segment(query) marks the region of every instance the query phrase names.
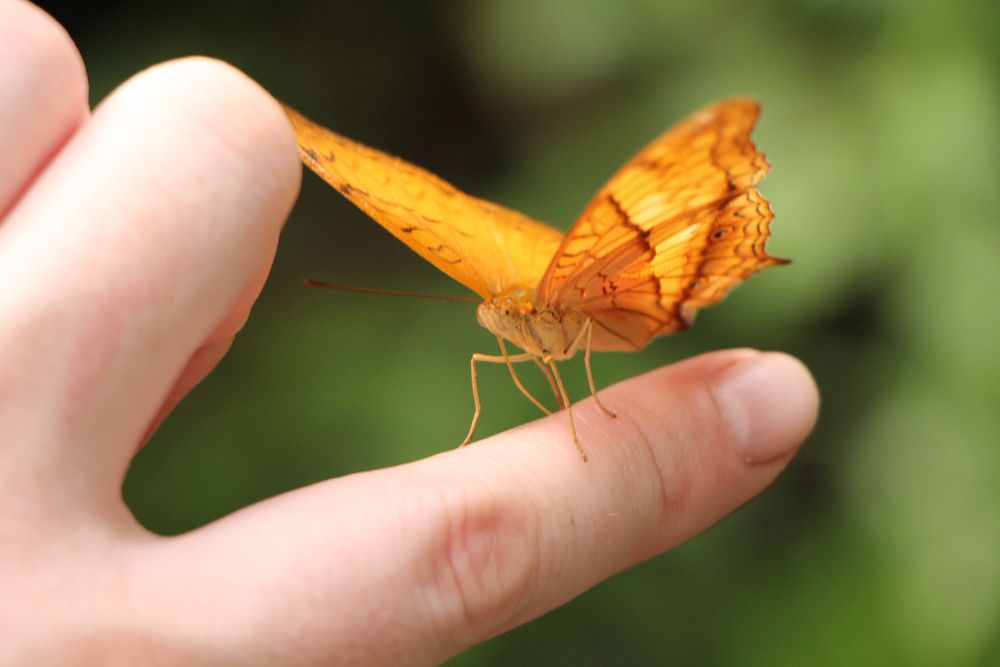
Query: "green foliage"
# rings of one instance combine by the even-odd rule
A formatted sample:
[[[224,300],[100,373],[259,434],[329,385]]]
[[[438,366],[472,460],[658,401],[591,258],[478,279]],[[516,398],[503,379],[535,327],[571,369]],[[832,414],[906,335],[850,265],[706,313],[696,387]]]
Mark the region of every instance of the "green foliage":
[[[760,498],[694,542],[607,581],[557,612],[460,655],[452,664],[993,665],[1000,655],[1000,355],[996,350],[1000,272],[1000,49],[998,11],[992,2],[717,2],[497,0],[456,3],[196,3],[188,0],[164,5],[123,4],[105,11],[52,7],[78,40],[92,76],[95,102],[132,71],[166,57],[198,52],[229,59],[277,95],[331,127],[427,166],[466,189],[566,228],[603,180],[648,139],[701,104],[733,95],[753,95],[765,106],[756,137],[775,166],[762,188],[777,212],[771,251],[795,262],[752,279],[687,333],[658,341],[642,354],[595,356],[595,372],[602,385],[716,347],[751,345],[800,355],[816,374],[825,401],[819,429],[783,478]],[[136,515],[155,531],[181,532],[265,497],[315,481],[430,455],[459,443],[471,418],[467,357],[496,345],[475,323],[471,307],[306,290],[298,281],[303,276],[377,287],[457,293],[461,290],[308,174],[299,205],[287,227],[270,282],[228,359],[181,405],[135,462],[124,492]],[[484,435],[533,419],[535,410],[513,389],[502,368],[483,369]],[[569,371],[574,396],[586,394],[582,371]]]

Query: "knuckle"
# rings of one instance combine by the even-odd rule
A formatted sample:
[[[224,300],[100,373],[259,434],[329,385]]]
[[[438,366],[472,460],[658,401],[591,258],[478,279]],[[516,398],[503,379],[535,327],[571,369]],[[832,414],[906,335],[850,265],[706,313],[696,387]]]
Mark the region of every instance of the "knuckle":
[[[625,418],[622,427],[643,445],[635,450],[646,462],[639,467],[654,477],[651,484],[658,496],[658,520],[664,524],[674,524],[700,502],[700,491],[706,481],[698,475],[707,468],[702,458],[709,455],[715,447],[712,441],[724,437],[712,427],[715,408],[708,394],[703,396],[692,390],[684,399],[684,407],[664,413],[637,406],[619,415]]]
[[[430,591],[431,603],[446,634],[458,645],[467,645],[504,626],[526,606],[536,585],[540,559],[540,521],[526,494],[515,494],[484,483],[465,481],[442,491],[436,500],[440,505],[435,515],[440,518],[432,533],[432,544],[429,552]]]
[[[692,503],[694,485],[692,477],[692,463],[690,459],[690,448],[684,447],[656,448],[650,445],[649,449],[659,481],[661,519],[665,522],[674,521],[677,516],[685,516]]]

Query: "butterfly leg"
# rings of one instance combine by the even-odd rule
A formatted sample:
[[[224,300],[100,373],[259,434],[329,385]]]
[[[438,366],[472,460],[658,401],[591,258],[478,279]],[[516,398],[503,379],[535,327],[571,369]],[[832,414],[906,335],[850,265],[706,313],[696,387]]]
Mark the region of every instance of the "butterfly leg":
[[[558,405],[558,409],[563,409],[566,407],[560,394],[551,371],[549,369],[538,357],[533,357],[533,359],[540,370],[542,371],[549,383]]]
[[[530,395],[520,382],[513,370],[513,363],[518,363],[534,359],[534,355],[526,353],[511,356],[507,354],[501,343],[501,349],[505,351],[503,355],[489,355],[478,353],[473,354],[471,360],[471,379],[475,410],[471,426],[466,437],[459,446],[465,446],[472,440],[482,412],[481,400],[479,395],[477,375],[477,362],[505,363],[511,371],[517,385],[522,391],[527,396],[547,414],[552,414],[544,406]]]
[[[546,362],[551,369],[553,373],[566,410],[569,421],[570,430],[574,444],[585,463],[589,460],[579,441],[576,431],[571,409],[569,398],[554,361],[548,358]]]
[[[611,418],[616,418],[616,414],[609,409],[602,403],[597,394],[596,386],[593,377],[591,365],[591,347],[593,320],[588,320],[587,331],[587,339],[585,353],[585,367],[588,381],[591,392],[594,399],[599,408],[607,415]]]
[[[498,342],[510,373],[515,384],[522,393],[526,397],[547,415],[552,414],[550,410],[530,393],[521,382],[513,366],[513,362],[521,362],[526,361],[525,357],[528,357],[537,362],[537,357],[531,354],[525,353],[511,357],[508,353],[502,338],[498,336]]]

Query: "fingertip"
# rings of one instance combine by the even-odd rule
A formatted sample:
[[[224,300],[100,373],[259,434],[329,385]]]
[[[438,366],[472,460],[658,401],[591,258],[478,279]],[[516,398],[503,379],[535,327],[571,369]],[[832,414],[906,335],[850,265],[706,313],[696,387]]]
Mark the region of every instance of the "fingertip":
[[[818,388],[811,374],[801,361],[785,353],[769,352],[743,358],[717,372],[710,382],[711,390],[731,435],[731,442],[743,460],[750,464],[766,463],[788,456],[794,452],[805,439],[814,426],[818,414],[819,398]]]
[[[115,92],[116,104],[126,108],[136,104],[146,109],[159,108],[166,114],[165,122],[197,122],[224,146],[230,158],[220,169],[253,170],[249,175],[256,183],[263,199],[275,199],[270,195],[277,194],[281,204],[290,209],[298,191],[301,174],[294,134],[280,105],[266,90],[240,70],[226,62],[205,56],[190,56],[153,65],[130,78]]]
[[[73,40],[64,27],[43,9],[30,2],[20,1],[4,3],[0,10],[0,32],[3,36],[0,46],[7,54],[19,56],[19,65],[31,66],[33,75],[44,74],[51,78],[56,78],[58,83],[71,86],[63,91],[65,97],[86,103],[87,83],[83,59]]]
[[[76,105],[76,111],[86,110],[88,89],[85,67],[82,57],[72,38],[63,26],[44,10],[33,3],[22,1],[3,3],[0,7],[0,62],[19,70],[25,82],[61,92],[61,100],[72,100]]]

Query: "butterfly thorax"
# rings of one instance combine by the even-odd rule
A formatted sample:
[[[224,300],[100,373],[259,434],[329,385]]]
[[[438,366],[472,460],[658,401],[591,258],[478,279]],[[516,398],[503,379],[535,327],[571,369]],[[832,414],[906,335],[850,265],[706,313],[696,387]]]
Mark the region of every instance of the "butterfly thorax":
[[[532,289],[518,288],[483,302],[477,309],[477,320],[483,327],[523,349],[544,359],[562,360],[573,356],[580,344],[587,318],[578,311],[559,312],[549,307],[537,308],[532,301]]]

